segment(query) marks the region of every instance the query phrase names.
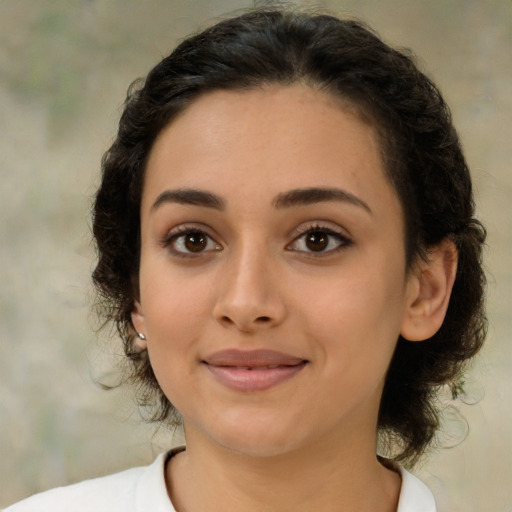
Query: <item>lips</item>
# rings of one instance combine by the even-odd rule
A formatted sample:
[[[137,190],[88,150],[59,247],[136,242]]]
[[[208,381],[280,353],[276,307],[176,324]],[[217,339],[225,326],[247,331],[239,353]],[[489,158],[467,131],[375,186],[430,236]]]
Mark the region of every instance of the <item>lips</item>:
[[[302,371],[307,364],[307,360],[288,354],[271,350],[259,350],[245,351],[230,349],[213,353],[203,360],[206,367],[219,383],[233,390],[249,392],[262,391],[266,390],[292,378]]]

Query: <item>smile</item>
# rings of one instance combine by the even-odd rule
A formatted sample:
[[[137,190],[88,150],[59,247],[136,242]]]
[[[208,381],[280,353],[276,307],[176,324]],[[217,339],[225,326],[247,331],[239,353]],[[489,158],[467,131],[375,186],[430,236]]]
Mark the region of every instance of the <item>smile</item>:
[[[265,370],[277,368],[280,366],[278,365],[268,365],[266,366],[254,366],[256,367],[250,366],[240,366],[232,367],[236,369],[255,370]]]
[[[273,387],[296,376],[307,365],[308,361],[295,356],[274,351],[266,350],[243,351],[232,349],[215,353],[208,357],[202,362],[219,383],[235,391],[251,392],[262,391]]]

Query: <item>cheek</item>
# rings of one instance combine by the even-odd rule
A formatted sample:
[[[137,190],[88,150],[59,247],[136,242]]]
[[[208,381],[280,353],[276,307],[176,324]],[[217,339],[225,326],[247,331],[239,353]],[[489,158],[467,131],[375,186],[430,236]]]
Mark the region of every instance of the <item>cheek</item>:
[[[166,395],[172,400],[167,390],[175,388],[174,383],[185,380],[192,373],[193,367],[197,363],[199,340],[203,338],[206,323],[210,317],[209,298],[206,293],[200,291],[205,289],[194,279],[180,279],[178,275],[170,278],[162,278],[142,281],[141,292],[141,299],[143,306],[146,330],[148,341],[148,351],[152,367],[159,382]]]
[[[207,292],[210,288],[202,276],[195,276],[178,271],[170,272],[167,265],[153,265],[148,261],[146,273],[141,268],[141,300],[148,330],[167,331],[171,329],[175,332],[187,331],[192,332],[208,312],[208,306],[210,299]]]
[[[346,272],[320,279],[315,276],[303,283],[300,288],[301,292],[296,294],[296,309],[300,309],[314,325],[316,329],[344,332],[348,329],[353,331],[370,332],[377,336],[382,329],[399,332],[400,320],[403,314],[405,298],[405,287],[400,273],[389,273],[364,269],[351,268],[350,272]]]
[[[190,401],[190,391],[194,391],[194,371],[197,365],[198,358],[197,345],[203,331],[199,320],[205,314],[200,312],[200,306],[193,298],[193,294],[189,291],[182,293],[175,289],[155,290],[152,296],[152,311],[146,315],[146,322],[148,338],[147,350],[152,368],[159,385],[167,399],[181,412],[184,404]]]
[[[404,295],[400,279],[393,280],[378,273],[373,273],[363,270],[331,280],[325,283],[312,282],[306,287],[310,292],[303,301],[300,316],[304,331],[308,332],[308,339],[317,340],[316,346],[322,349],[327,365],[333,365],[333,372],[345,371],[350,372],[358,367],[361,371],[370,364],[374,369],[386,367],[393,352],[400,330],[404,309]]]

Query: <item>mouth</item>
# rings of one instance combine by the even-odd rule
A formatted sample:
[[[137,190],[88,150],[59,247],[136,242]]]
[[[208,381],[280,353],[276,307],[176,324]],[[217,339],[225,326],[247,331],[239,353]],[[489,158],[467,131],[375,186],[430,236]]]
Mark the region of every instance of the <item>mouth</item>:
[[[238,391],[250,392],[263,391],[278,385],[298,375],[308,364],[307,360],[292,355],[270,350],[262,350],[242,351],[235,348],[214,353],[206,358],[202,362],[219,383],[233,390]]]

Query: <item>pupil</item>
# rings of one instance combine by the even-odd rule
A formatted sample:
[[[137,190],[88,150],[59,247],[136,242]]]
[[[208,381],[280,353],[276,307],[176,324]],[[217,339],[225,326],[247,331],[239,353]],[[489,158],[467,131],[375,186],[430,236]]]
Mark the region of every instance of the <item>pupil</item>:
[[[203,234],[199,233],[189,233],[185,239],[185,245],[188,250],[192,252],[199,252],[205,249],[207,242],[206,238]]]
[[[328,243],[328,235],[322,232],[312,232],[307,235],[306,244],[309,249],[313,251],[322,251],[327,247]]]

